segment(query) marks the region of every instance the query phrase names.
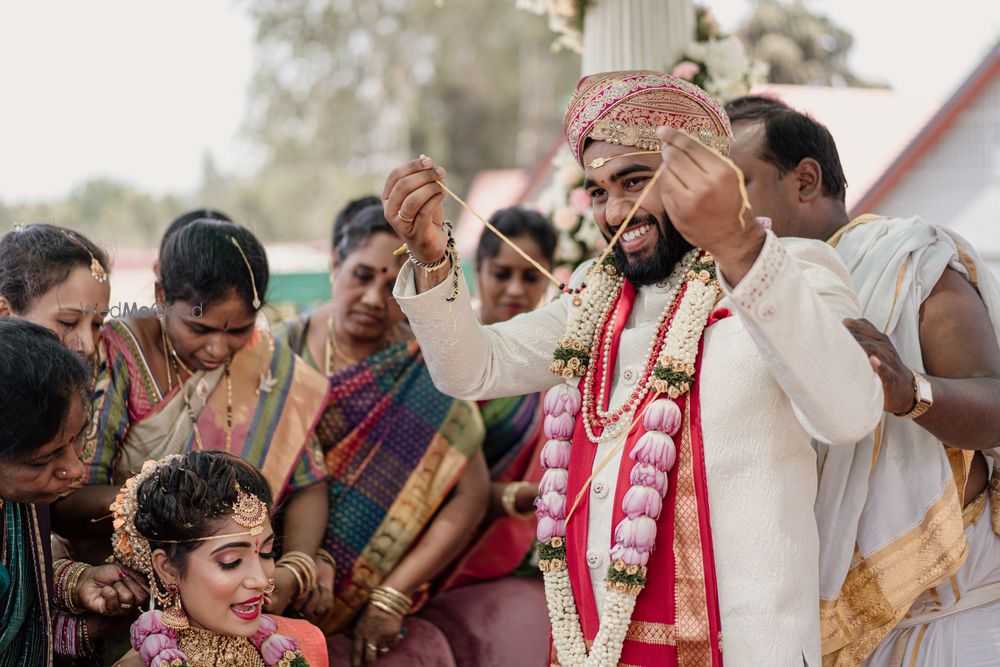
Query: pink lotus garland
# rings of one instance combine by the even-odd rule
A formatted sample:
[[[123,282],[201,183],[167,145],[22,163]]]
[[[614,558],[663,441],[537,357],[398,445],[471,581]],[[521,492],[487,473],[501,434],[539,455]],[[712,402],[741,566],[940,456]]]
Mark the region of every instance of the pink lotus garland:
[[[178,632],[162,623],[162,611],[152,610],[142,614],[132,625],[130,631],[131,644],[148,667],[187,667],[190,658],[178,647]],[[298,649],[298,644],[293,638],[276,633],[277,625],[271,616],[261,615],[259,630],[248,639],[260,652],[267,667],[309,667]]]

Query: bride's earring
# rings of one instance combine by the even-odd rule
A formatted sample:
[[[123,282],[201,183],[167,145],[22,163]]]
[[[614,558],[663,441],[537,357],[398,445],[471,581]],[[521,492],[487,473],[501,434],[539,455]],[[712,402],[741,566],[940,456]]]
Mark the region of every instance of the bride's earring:
[[[179,587],[175,584],[169,584],[167,588],[171,603],[162,613],[161,620],[163,624],[175,630],[181,631],[186,630],[190,627],[188,618],[182,606]]]

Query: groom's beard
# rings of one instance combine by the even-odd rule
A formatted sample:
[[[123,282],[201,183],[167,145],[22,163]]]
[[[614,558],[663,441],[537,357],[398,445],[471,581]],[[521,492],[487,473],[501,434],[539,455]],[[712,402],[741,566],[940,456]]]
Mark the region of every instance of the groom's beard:
[[[662,282],[671,274],[675,266],[693,247],[673,226],[664,213],[662,222],[652,215],[636,216],[630,226],[638,226],[642,224],[651,224],[657,236],[657,241],[652,253],[642,257],[629,257],[618,243],[614,246],[613,252],[620,270],[633,286],[638,287]],[[613,234],[618,229],[611,229]]]

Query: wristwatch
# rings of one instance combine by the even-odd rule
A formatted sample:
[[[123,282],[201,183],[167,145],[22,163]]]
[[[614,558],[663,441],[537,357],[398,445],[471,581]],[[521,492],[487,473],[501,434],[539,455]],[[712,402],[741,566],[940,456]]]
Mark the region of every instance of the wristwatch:
[[[932,388],[930,383],[927,378],[917,372],[913,372],[913,380],[915,399],[915,405],[910,411],[902,414],[896,412],[896,416],[907,419],[914,419],[922,415],[928,411],[933,404]]]

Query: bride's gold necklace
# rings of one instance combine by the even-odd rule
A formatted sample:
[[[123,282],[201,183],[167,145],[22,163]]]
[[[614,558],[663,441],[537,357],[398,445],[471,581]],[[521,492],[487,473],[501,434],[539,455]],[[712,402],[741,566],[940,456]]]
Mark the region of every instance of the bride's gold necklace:
[[[187,655],[189,667],[230,667],[237,666],[256,667],[266,667],[266,663],[260,653],[247,638],[217,634],[207,630],[190,628],[178,633],[177,647]]]
[[[197,422],[197,417],[194,413],[189,397],[182,386],[181,371],[185,372],[189,378],[194,375],[194,371],[183,362],[170,342],[166,333],[165,322],[161,320],[160,325],[167,375],[168,393],[172,391],[173,383],[171,376],[171,362],[173,363],[174,369],[186,408],[193,427],[196,449],[203,450],[204,448]],[[232,383],[230,369],[230,361],[226,361],[224,371],[227,398],[226,409],[226,451],[232,451],[233,412]]]

